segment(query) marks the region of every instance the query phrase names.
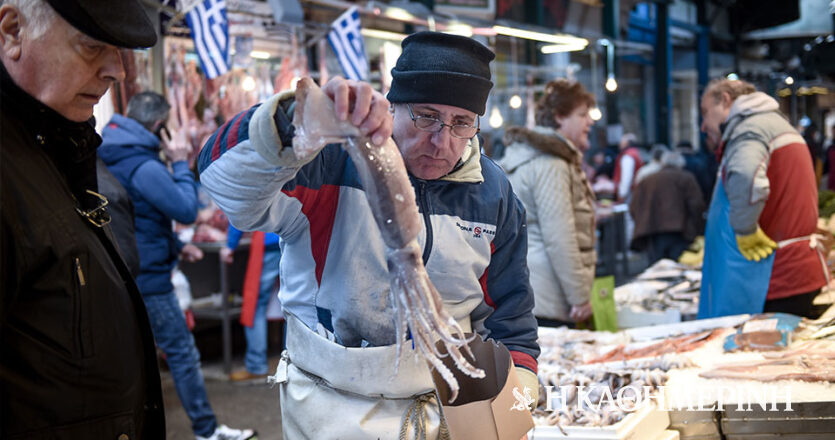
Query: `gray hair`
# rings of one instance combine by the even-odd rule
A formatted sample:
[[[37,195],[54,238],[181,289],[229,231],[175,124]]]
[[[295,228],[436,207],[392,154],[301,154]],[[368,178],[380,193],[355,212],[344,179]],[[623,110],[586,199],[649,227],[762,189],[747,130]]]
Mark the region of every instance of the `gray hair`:
[[[660,162],[665,152],[670,151],[665,144],[658,143],[654,144],[650,153],[651,157],[653,161]]]
[[[633,133],[624,133],[621,138],[621,142],[625,142],[630,146],[635,146],[637,142],[637,136]]]
[[[680,152],[676,151],[665,151],[661,158],[661,164],[665,167],[674,167],[680,169],[684,168],[685,164],[686,164],[684,156]]]
[[[132,97],[128,103],[126,111],[126,117],[136,120],[138,122],[149,131],[153,131],[155,124],[160,121],[165,122],[168,116],[171,107],[164,96],[158,93],[150,91],[145,91],[137,94]]]
[[[717,78],[709,82],[705,89],[703,96],[711,96],[718,103],[722,97],[722,93],[727,93],[730,97],[731,101],[735,101],[739,96],[750,94],[757,91],[754,85],[743,80],[732,80],[724,78]]]
[[[51,26],[54,20],[59,17],[53,8],[43,0],[0,0],[0,5],[9,5],[18,9],[23,18],[22,22],[24,27],[28,27],[28,34],[29,38],[36,39],[45,33]]]

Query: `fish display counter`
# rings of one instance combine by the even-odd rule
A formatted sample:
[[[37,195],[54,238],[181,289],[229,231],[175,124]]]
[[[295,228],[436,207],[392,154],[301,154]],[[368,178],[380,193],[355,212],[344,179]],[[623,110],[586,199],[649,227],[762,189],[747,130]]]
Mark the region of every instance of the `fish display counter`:
[[[540,399],[534,418],[537,426],[531,433],[530,439],[636,439],[677,438],[692,440],[773,438],[773,432],[782,432],[798,439],[835,438],[835,387],[835,307],[831,307],[820,319],[812,321],[784,314],[742,315],[628,329],[613,334],[563,328],[540,328],[539,337],[542,353],[539,359]]]
[[[614,295],[616,305],[618,324],[619,328],[630,328],[651,325],[673,323],[695,319],[698,311],[698,302],[701,283],[701,268],[684,265],[667,259],[661,259],[636,277],[633,281],[615,288]]]

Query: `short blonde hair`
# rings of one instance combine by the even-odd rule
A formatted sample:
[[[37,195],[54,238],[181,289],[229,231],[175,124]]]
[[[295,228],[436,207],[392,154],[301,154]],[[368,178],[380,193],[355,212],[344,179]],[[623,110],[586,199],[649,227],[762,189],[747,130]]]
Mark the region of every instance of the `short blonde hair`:
[[[9,5],[18,9],[23,18],[23,26],[28,27],[28,34],[30,38],[36,39],[45,33],[50,27],[55,19],[59,17],[55,11],[49,4],[42,0],[0,0],[0,5]]]
[[[754,85],[748,82],[741,80],[734,80],[723,78],[719,78],[710,81],[705,89],[704,94],[706,96],[710,96],[717,101],[721,100],[722,93],[728,93],[732,101],[736,100],[740,96],[750,94],[757,91]]]

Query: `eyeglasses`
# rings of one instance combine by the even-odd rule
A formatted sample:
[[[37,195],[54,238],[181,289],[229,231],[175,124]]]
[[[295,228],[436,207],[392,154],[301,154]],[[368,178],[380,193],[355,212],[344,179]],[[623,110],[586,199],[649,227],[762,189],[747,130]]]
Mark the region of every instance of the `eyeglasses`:
[[[76,210],[78,214],[87,219],[91,223],[97,227],[103,227],[111,222],[111,217],[106,208],[109,203],[106,197],[100,194],[90,190],[85,191],[98,199],[98,206],[94,208],[87,210],[80,208],[80,204],[76,201]]]
[[[450,128],[450,133],[453,137],[463,139],[472,139],[480,130],[480,120],[478,114],[476,118],[476,125],[462,124],[446,124],[441,120],[436,118],[425,116],[415,116],[412,109],[411,104],[407,104],[410,116],[416,128],[423,131],[437,133],[441,131],[445,126]]]

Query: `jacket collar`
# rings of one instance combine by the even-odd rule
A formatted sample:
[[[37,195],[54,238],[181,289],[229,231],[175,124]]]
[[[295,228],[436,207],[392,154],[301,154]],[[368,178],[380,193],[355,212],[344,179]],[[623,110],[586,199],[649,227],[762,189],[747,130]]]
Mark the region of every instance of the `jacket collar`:
[[[532,150],[540,153],[558,157],[565,160],[570,163],[578,162],[581,160],[582,154],[572,142],[563,136],[557,131],[548,127],[537,126],[532,129],[516,126],[508,129],[504,137],[504,141],[509,147],[514,144],[519,144],[527,146]]]
[[[762,92],[755,92],[750,94],[739,96],[732,105],[726,122],[720,125],[720,129],[722,134],[722,143],[726,142],[731,136],[735,128],[743,121],[749,117],[758,114],[773,112],[778,112],[780,106],[775,99]]]
[[[101,142],[101,137],[94,131],[95,122],[94,118],[84,122],[75,122],[67,119],[30,95],[18,86],[11,77],[5,67],[0,64],[0,100],[8,117],[18,119],[36,145],[41,146],[44,150],[57,165],[64,163],[77,163],[94,157],[96,149]]]
[[[455,168],[449,173],[438,180],[462,183],[480,183],[484,181],[483,174],[482,176],[480,145],[477,137],[472,137],[463,153],[461,158]]]
[[[0,103],[4,120],[10,121],[20,128],[33,146],[40,147],[64,177],[71,191],[83,206],[95,205],[97,200],[85,192],[88,190],[97,191],[95,164],[96,149],[101,143],[101,138],[95,131],[93,118],[83,122],[70,121],[29,94],[16,84],[4,66],[0,62]]]

